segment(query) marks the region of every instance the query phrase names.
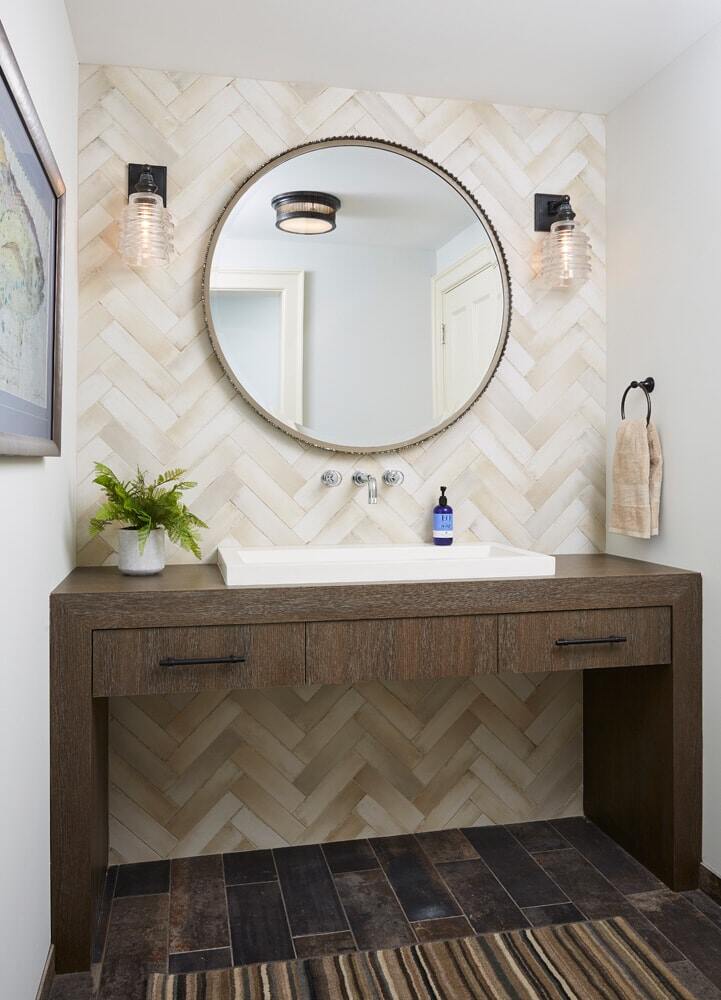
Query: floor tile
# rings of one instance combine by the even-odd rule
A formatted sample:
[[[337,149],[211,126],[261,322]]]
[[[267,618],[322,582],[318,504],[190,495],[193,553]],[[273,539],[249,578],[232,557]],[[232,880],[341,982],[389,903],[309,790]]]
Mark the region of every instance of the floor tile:
[[[632,907],[623,895],[601,875],[594,866],[572,848],[534,855],[536,859],[543,868],[564,891],[570,900],[580,908],[589,919],[604,919],[610,917],[632,913]]]
[[[377,869],[363,872],[346,873],[335,876],[335,883],[359,950],[366,950],[397,947],[415,942],[414,935],[383,871]]]
[[[656,890],[663,887],[663,883],[597,827],[596,825],[582,817],[555,820],[552,825],[623,894],[630,894]]]
[[[453,938],[472,936],[474,932],[465,915],[418,922],[411,924],[412,928],[419,942],[424,943],[435,941],[449,940]]]
[[[209,949],[169,955],[169,973],[182,974],[232,967],[232,957],[230,948]]]
[[[97,922],[93,938],[91,965],[98,965],[102,960],[106,939],[112,903],[115,892],[118,870],[118,866],[113,866],[107,869],[104,885],[103,893],[99,909]]]
[[[371,840],[371,844],[409,921],[416,921],[458,915],[461,911],[418,842],[411,836],[398,836]]]
[[[707,916],[717,927],[721,928],[721,908],[714,900],[701,890],[695,890],[683,893],[683,896],[689,900],[693,905]]]
[[[476,933],[485,933],[509,930],[528,926],[528,922],[505,889],[482,860],[439,864],[438,870],[458,901]]]
[[[56,975],[51,989],[50,1000],[93,1000],[93,987],[92,978],[89,972]]]
[[[478,858],[478,854],[460,830],[450,830],[446,831],[420,833],[415,835],[421,846],[432,862],[437,863],[447,863],[455,861],[473,860]]]
[[[122,865],[118,868],[117,879],[115,885],[115,897],[121,897],[165,893],[169,891],[170,861],[155,861],[135,864]]]
[[[551,880],[534,859],[505,828],[493,826],[464,829],[464,834],[481,857],[511,895],[518,906],[522,908],[569,901],[566,894]]]
[[[373,869],[379,867],[379,863],[368,841],[364,840],[332,842],[321,846],[332,874]]]
[[[635,895],[632,901],[637,908],[717,987],[721,987],[721,930],[688,900],[667,890]]]
[[[117,897],[113,903],[102,973],[100,992],[102,1000],[145,1000],[146,977],[151,972],[167,972],[167,954],[169,898],[167,894]]]
[[[530,854],[567,848],[571,845],[563,837],[549,822],[543,821],[507,825],[506,828],[521,844]]]
[[[288,919],[293,936],[303,936],[347,930],[348,926],[337,896],[336,889],[320,846],[299,846],[280,849],[274,852],[277,870],[288,915]]]
[[[223,864],[225,880],[227,885],[272,881],[278,879],[271,850],[258,850],[232,853],[223,855]]]
[[[554,925],[585,920],[584,916],[573,903],[563,903],[558,904],[526,908],[522,912],[532,926],[539,926]]]
[[[238,965],[290,959],[295,957],[279,885],[276,881],[252,884],[228,886],[227,893],[233,963]]]
[[[350,930],[326,934],[305,936],[295,938],[293,942],[297,957],[301,959],[337,954],[356,950],[356,945]]]
[[[227,908],[221,855],[207,856],[173,860],[171,866],[170,921],[169,951],[173,953],[229,947]]]
[[[679,980],[693,995],[696,1000],[721,1000],[721,991],[703,975],[694,964],[687,960],[669,963],[669,967]]]

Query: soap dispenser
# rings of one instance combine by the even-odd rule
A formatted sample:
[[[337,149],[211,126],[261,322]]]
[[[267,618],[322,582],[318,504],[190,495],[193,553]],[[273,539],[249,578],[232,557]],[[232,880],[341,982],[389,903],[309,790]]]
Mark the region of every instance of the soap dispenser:
[[[437,506],[433,509],[433,544],[438,545],[447,546],[453,544],[453,525],[454,519],[452,507],[449,504],[446,495],[446,487],[442,485],[440,495]]]

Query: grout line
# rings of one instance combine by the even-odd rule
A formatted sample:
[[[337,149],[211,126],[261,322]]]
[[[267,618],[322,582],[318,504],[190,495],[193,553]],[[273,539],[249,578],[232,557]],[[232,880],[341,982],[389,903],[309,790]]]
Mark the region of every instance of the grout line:
[[[190,949],[186,951],[176,952],[170,952],[169,956],[197,954],[214,951],[220,951],[231,950],[229,946],[217,946],[210,948]]]
[[[282,883],[276,863],[275,851],[283,848],[272,848],[271,855],[276,875],[277,883],[286,921],[286,925],[290,942],[294,957],[298,957],[295,948],[293,933]]]

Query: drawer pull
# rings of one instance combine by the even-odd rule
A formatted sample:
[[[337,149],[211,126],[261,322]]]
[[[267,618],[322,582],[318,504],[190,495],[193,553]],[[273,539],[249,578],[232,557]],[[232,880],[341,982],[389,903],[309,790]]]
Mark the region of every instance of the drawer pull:
[[[626,636],[620,636],[612,635],[610,636],[593,638],[559,639],[555,640],[555,645],[563,647],[581,645],[614,644],[624,643],[628,640]]]
[[[189,658],[183,658],[167,657],[159,660],[159,666],[177,666],[200,665],[211,665],[224,664],[245,663],[246,656],[238,656],[232,655],[223,657]]]

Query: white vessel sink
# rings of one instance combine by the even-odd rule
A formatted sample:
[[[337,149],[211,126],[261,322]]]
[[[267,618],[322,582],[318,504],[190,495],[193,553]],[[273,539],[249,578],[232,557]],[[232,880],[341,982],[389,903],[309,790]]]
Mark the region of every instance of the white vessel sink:
[[[456,544],[446,547],[424,544],[408,545],[246,548],[233,544],[225,544],[218,547],[218,563],[226,584],[232,586],[276,585],[447,580],[471,580],[510,577],[546,576],[555,574],[555,557],[494,543],[479,544]]]

